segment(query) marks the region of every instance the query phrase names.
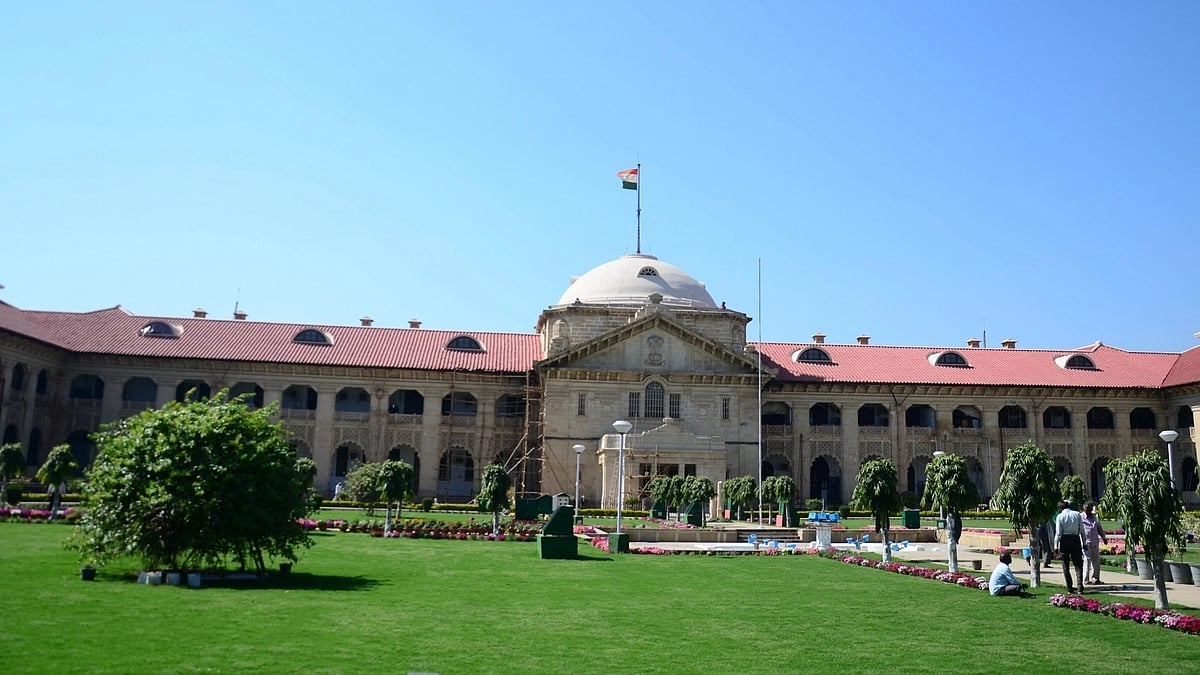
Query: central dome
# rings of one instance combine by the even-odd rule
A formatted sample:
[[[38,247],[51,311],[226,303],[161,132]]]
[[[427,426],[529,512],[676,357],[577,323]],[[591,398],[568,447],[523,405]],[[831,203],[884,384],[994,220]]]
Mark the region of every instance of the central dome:
[[[619,305],[645,305],[652,293],[662,294],[664,305],[709,308],[715,307],[715,303],[703,284],[676,266],[660,261],[654,256],[646,254],[627,254],[618,259],[603,264],[574,279],[559,300],[558,305],[572,304],[577,301],[584,304]]]

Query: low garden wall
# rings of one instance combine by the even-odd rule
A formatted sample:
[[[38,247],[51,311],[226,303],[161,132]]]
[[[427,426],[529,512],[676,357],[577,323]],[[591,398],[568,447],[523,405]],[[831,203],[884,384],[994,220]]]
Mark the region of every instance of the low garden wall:
[[[889,529],[889,541],[896,542],[906,540],[912,543],[930,543],[938,541],[938,530],[931,528],[912,529],[904,528]],[[870,537],[872,541],[881,542],[881,537],[875,530],[853,529],[833,529],[831,533],[831,543],[846,543],[848,537],[858,539],[865,535]],[[816,542],[816,528],[803,528],[799,530],[802,543]]]
[[[629,534],[629,542],[649,543],[668,542],[697,543],[734,543],[738,541],[737,531],[730,529],[690,529],[668,528],[633,528],[621,531],[625,534]]]

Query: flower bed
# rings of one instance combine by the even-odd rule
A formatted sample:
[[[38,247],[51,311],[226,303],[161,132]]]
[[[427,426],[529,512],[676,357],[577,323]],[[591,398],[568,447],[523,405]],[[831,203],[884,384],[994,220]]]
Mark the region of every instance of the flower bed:
[[[363,521],[351,522],[338,519],[317,520],[301,518],[296,521],[307,530],[353,532],[366,533],[376,537],[442,539],[478,541],[534,541],[541,527],[528,522],[513,521],[502,525],[499,535],[493,535],[490,523],[472,521],[467,523],[432,521],[417,519],[404,519],[395,521],[390,532],[384,534],[384,521]]]
[[[4,507],[0,509],[0,522],[54,522],[75,523],[83,513],[73,508],[59,509],[55,520],[51,521],[51,511],[47,509],[24,509]]]
[[[845,555],[837,551],[817,551],[817,555],[850,564],[893,572],[895,573],[935,580],[954,585],[985,591],[989,590],[989,579],[982,577],[978,577],[964,573],[954,573],[942,570],[926,568],[906,563],[890,562],[886,563],[853,555]]]
[[[1049,600],[1049,604],[1059,607],[1109,616],[1118,619],[1127,620],[1145,624],[1156,624],[1166,628],[1194,635],[1200,635],[1200,618],[1171,611],[1148,608],[1119,602],[1107,604],[1078,595],[1054,594]]]

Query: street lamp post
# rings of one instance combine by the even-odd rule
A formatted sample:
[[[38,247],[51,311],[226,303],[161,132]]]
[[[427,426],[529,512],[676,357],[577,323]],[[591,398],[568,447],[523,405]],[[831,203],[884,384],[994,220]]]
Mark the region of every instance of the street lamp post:
[[[633,425],[631,422],[624,420],[618,420],[613,423],[613,427],[618,433],[620,437],[619,444],[617,470],[618,474],[617,479],[616,531],[617,536],[621,534],[623,499],[624,465],[624,454],[626,443],[626,434],[632,429]]]
[[[944,526],[946,525],[945,520],[945,516],[944,505],[939,504],[939,519],[940,523]],[[935,450],[933,453],[933,457],[936,459],[945,455],[946,453],[941,450]],[[926,481],[928,481],[928,476],[926,476]],[[926,469],[926,470],[928,474],[928,469]]]
[[[1175,477],[1173,457],[1173,443],[1179,436],[1178,432],[1174,430],[1165,430],[1159,433],[1159,437],[1167,443],[1168,453],[1168,459],[1171,487],[1175,489]]]
[[[575,507],[574,511],[576,524],[582,524],[582,517],[579,512],[579,490],[581,467],[581,456],[586,447],[581,444],[576,444],[572,447],[576,454],[575,490],[574,493]]]

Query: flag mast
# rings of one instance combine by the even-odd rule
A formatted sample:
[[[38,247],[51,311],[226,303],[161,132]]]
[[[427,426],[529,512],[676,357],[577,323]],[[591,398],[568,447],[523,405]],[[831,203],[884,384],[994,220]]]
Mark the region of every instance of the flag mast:
[[[641,213],[640,200],[641,172],[641,165],[639,161],[637,165],[637,188],[636,186],[637,200],[636,216],[637,224],[637,240],[636,253],[640,255],[641,253],[640,240],[641,231],[640,224],[640,217]]]

